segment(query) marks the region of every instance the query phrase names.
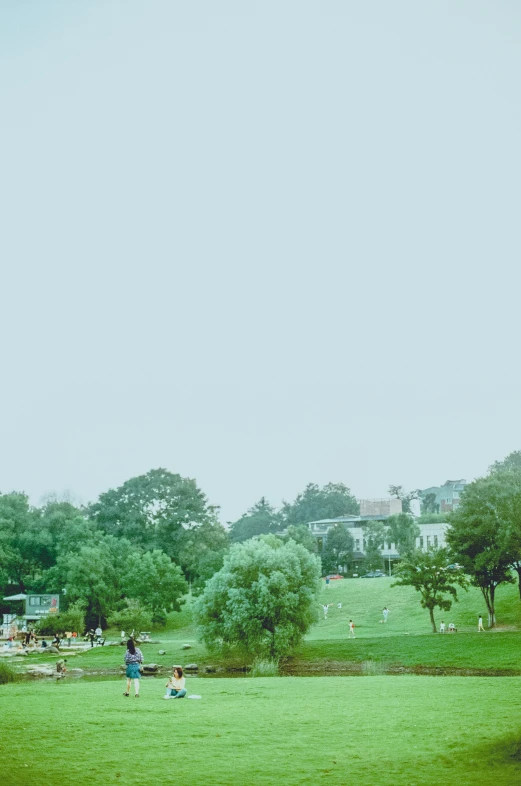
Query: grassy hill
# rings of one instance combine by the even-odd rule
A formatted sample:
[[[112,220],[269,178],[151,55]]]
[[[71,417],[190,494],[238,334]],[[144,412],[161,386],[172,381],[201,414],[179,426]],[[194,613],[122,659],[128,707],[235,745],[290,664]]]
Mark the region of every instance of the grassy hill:
[[[322,611],[319,607],[321,620],[310,630],[309,639],[339,638],[345,635],[350,617],[355,621],[357,636],[385,636],[408,633],[413,634],[430,633],[431,629],[428,612],[420,607],[420,594],[410,587],[392,587],[393,579],[388,578],[350,579],[331,581],[328,589],[323,586],[320,602],[333,604],[328,613],[328,619],[324,621]],[[485,624],[487,619],[486,608],[481,592],[472,586],[468,591],[458,590],[458,602],[454,603],[450,612],[444,613],[437,610],[435,616],[438,624],[443,619],[447,624],[453,621],[459,632],[477,631],[477,616],[482,613]],[[521,629],[521,605],[517,585],[502,585],[497,590],[496,613],[498,630]],[[380,623],[384,605],[390,610],[387,624]],[[340,601],[343,607],[340,611],[336,606]]]
[[[460,592],[460,599],[443,618],[446,623],[454,622],[458,630],[457,634],[434,635],[431,630],[428,612],[420,607],[418,594],[410,587],[391,587],[392,580],[388,578],[332,581],[328,589],[323,586],[320,602],[332,604],[326,621],[317,603],[317,620],[299,649],[285,665],[295,673],[310,673],[312,667],[319,673],[327,673],[342,664],[359,664],[360,668],[388,670],[393,668],[472,669],[496,672],[521,673],[521,603],[516,585],[503,586],[498,589],[497,606],[498,627],[493,631],[477,634],[477,616],[481,611],[486,622],[485,606],[480,591],[475,588]],[[167,628],[152,634],[156,643],[142,645],[146,661],[166,664],[196,662],[202,669],[206,664],[238,669],[245,664],[241,659],[230,661],[209,654],[198,640],[188,603],[180,613],[170,615]],[[87,668],[117,668],[122,660],[121,647],[104,647],[76,656],[74,665]],[[348,639],[348,624],[350,617],[355,621],[356,640]],[[384,605],[390,610],[387,624],[380,622]],[[119,641],[119,632],[114,631],[112,638]],[[191,644],[191,650],[182,650],[184,644]],[[166,655],[159,655],[159,649],[166,649]],[[443,617],[438,613],[436,618],[438,623]]]

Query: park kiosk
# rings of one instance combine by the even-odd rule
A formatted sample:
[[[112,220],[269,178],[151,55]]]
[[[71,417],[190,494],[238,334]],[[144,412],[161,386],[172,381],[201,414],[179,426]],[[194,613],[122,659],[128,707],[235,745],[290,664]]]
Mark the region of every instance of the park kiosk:
[[[4,638],[8,638],[15,637],[18,632],[27,629],[27,624],[36,622],[49,614],[55,614],[59,612],[59,608],[60,598],[59,594],[30,594],[20,593],[18,594],[4,597],[3,600],[10,603],[18,603],[21,605],[25,601],[25,614],[20,612],[16,613],[4,614],[3,617],[2,629]]]

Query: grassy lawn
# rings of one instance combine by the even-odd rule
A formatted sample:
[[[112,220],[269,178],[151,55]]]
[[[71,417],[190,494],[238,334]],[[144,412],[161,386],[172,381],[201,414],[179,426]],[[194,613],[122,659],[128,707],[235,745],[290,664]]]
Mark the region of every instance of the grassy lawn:
[[[498,629],[477,634],[477,616],[481,611],[485,617],[481,593],[475,588],[460,593],[461,602],[455,603],[449,614],[437,615],[438,622],[443,618],[446,623],[454,622],[459,630],[456,634],[435,635],[431,633],[428,613],[420,607],[417,593],[406,587],[391,587],[392,579],[381,579],[333,581],[328,589],[323,588],[320,600],[332,604],[326,621],[317,603],[318,620],[291,661],[294,668],[316,662],[327,670],[329,663],[374,661],[385,666],[458,668],[510,670],[514,673],[521,671],[521,605],[516,586],[501,586],[498,591],[497,606]],[[169,667],[174,663],[240,667],[245,664],[240,658],[230,662],[209,653],[197,640],[197,633],[187,605],[181,613],[171,614],[167,628],[152,634],[155,643],[142,645],[146,663],[155,662]],[[117,669],[123,660],[124,647],[105,647],[86,651],[70,659],[69,668],[102,669]],[[26,659],[20,668],[28,662],[53,661],[53,655],[34,655]],[[348,622],[351,617],[356,623],[356,640],[348,640]],[[384,605],[391,609],[386,625],[380,622]],[[108,638],[119,642],[119,631],[107,631]],[[190,644],[192,649],[182,650],[183,644]],[[166,651],[166,655],[158,655],[161,649]]]
[[[145,680],[140,699],[122,697],[123,681],[17,684],[0,687],[2,785],[32,784],[67,786],[72,783],[107,784],[239,784],[356,784],[360,786],[453,786],[510,786],[521,782],[521,731],[518,715],[518,696],[521,689],[521,678],[440,678],[405,676],[350,679],[339,677],[187,680],[188,691],[202,694],[202,700],[162,701],[164,680]]]

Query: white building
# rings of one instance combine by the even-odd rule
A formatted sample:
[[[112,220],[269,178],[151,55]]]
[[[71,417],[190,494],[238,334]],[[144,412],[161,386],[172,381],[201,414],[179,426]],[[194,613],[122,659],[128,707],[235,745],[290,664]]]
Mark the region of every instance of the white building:
[[[366,543],[366,532],[362,524],[371,521],[380,521],[385,522],[388,516],[349,516],[330,519],[325,519],[309,523],[309,528],[312,535],[318,539],[325,540],[330,529],[340,523],[348,529],[354,540],[354,559],[363,559],[365,555]],[[419,550],[426,551],[432,548],[441,548],[446,546],[446,533],[449,526],[447,523],[429,523],[427,524],[418,524],[420,533],[416,540],[416,546]],[[400,556],[395,543],[386,540],[381,551],[383,559],[397,560]]]

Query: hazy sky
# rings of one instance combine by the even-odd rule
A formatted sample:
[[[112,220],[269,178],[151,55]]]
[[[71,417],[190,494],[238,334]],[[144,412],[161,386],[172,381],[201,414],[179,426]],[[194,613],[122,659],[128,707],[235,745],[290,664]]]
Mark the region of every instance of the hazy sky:
[[[25,490],[36,504],[46,492],[70,490],[83,503],[133,476],[160,466],[196,479],[226,520],[236,518],[264,494],[275,504],[294,497],[309,482],[344,481],[358,497],[384,497],[389,483],[423,487],[484,473],[491,462],[521,447],[520,276],[521,4],[516,1],[411,2],[202,0],[4,0],[0,3],[1,269],[0,491]]]

